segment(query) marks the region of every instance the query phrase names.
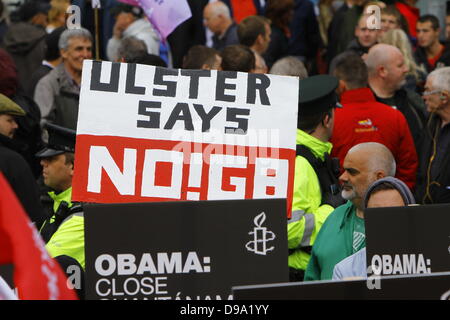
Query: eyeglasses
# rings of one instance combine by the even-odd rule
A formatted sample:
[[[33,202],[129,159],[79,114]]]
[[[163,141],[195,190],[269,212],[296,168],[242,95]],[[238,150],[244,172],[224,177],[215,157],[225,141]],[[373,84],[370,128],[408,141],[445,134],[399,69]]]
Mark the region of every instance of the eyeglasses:
[[[431,91],[424,91],[422,94],[422,96],[428,96],[434,94],[440,93],[443,91],[441,90],[433,90]]]

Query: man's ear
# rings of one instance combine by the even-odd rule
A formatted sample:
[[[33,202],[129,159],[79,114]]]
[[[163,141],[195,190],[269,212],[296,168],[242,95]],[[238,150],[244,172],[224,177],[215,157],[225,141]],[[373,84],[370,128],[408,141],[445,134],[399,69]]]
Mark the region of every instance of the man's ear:
[[[326,114],[323,119],[322,123],[324,127],[329,128],[330,128],[333,120],[334,112],[335,111],[331,111],[331,114]]]
[[[339,96],[344,92],[348,90],[346,83],[342,80],[339,80],[338,87],[336,88],[336,92]]]
[[[211,66],[209,66],[209,65],[205,63],[205,64],[202,65],[201,69],[204,70],[211,70]]]
[[[255,44],[263,44],[265,40],[264,37],[264,35],[263,34],[259,34],[257,37],[256,42],[255,40]]]
[[[376,70],[378,75],[383,78],[387,76],[388,72],[387,68],[385,66],[381,65],[376,68]]]
[[[387,176],[384,171],[378,171],[377,170],[376,175],[377,180],[381,179]]]
[[[441,101],[442,102],[446,104],[450,101],[450,93],[448,91],[444,90],[441,93],[440,99]]]
[[[60,56],[64,59],[68,58],[67,57],[67,50],[63,49],[60,49]]]

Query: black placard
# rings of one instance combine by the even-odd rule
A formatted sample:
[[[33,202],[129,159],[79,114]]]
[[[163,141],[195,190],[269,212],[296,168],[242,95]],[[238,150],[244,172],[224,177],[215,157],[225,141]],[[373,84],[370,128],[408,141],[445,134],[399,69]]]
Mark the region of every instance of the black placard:
[[[372,273],[383,275],[418,274],[450,271],[450,204],[428,205],[403,207],[366,209],[365,214],[367,259],[367,267],[372,266]]]
[[[365,280],[339,281],[324,281],[298,282],[286,284],[258,285],[250,286],[237,286],[232,289],[234,300],[323,300],[330,299],[334,300],[379,299],[415,299],[450,300],[450,272],[425,275],[373,277]]]
[[[193,201],[122,204],[89,204],[85,206],[85,222],[87,299],[198,299],[231,299],[231,287],[240,284],[272,283],[288,281],[286,219],[286,199],[264,199],[260,200]]]

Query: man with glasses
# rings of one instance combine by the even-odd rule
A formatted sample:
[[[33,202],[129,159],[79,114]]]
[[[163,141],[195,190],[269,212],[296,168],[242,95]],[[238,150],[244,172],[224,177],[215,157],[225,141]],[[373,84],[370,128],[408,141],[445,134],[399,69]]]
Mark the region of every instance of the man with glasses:
[[[417,201],[424,204],[435,203],[450,203],[450,101],[450,67],[437,69],[428,75],[423,96],[427,109],[430,113],[421,150],[418,154],[419,156],[419,167],[416,194]]]

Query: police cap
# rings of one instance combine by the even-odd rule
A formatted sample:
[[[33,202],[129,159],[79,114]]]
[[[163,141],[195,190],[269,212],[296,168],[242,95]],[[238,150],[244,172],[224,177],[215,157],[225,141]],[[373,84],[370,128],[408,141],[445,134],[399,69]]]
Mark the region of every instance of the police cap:
[[[0,94],[0,114],[7,114],[15,116],[23,116],[26,114],[24,110],[18,105],[13,101],[6,96],[2,94]]]
[[[324,112],[336,107],[342,107],[338,102],[338,98],[335,92],[339,82],[336,77],[328,75],[316,75],[303,79],[299,81],[299,115],[312,115]]]
[[[65,153],[66,152],[74,153],[75,151],[76,131],[56,125],[50,123],[46,123],[45,126],[49,135],[48,142],[47,146],[36,154],[36,157],[41,158],[46,158]]]

